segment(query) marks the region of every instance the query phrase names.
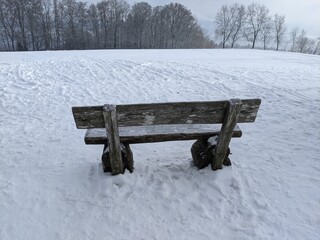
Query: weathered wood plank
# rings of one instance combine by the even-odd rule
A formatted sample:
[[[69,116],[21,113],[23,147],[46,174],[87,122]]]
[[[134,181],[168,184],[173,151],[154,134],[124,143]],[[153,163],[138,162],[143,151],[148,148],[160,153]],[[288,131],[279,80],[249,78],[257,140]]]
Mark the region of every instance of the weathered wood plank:
[[[223,162],[227,154],[228,148],[232,137],[233,131],[236,125],[238,117],[242,107],[242,103],[240,99],[231,99],[229,102],[228,108],[226,114],[221,130],[221,134],[219,136],[217,143],[213,160],[211,165],[213,170],[221,169],[222,167]]]
[[[103,116],[104,118],[106,131],[108,135],[108,139],[107,141],[109,149],[110,158],[110,162],[112,173],[112,175],[123,173],[124,169],[122,160],[121,155],[121,149],[117,122],[116,113],[116,109],[114,105],[105,105],[103,108]]]
[[[167,125],[172,124],[214,124],[223,122],[226,110],[228,105],[228,101],[213,101],[211,102],[186,102],[166,103],[144,104],[120,105],[116,105],[117,113],[118,127],[133,126]],[[93,106],[89,107],[73,107],[72,109],[77,128],[83,129],[94,128],[102,128],[105,126],[102,111],[104,106]],[[242,101],[242,108],[238,118],[238,123],[251,122],[255,121],[261,101],[260,99],[247,99]]]
[[[221,124],[211,125],[202,125],[195,124],[191,125],[168,125],[148,126],[126,127],[119,127],[119,135],[121,143],[138,143],[159,142],[170,141],[189,140],[203,138],[208,138],[219,134],[220,132]],[[105,129],[98,128],[100,129],[88,129],[85,136],[85,144],[105,144],[107,141],[107,135]],[[242,132],[238,126],[236,126],[233,132],[232,137],[241,137]]]

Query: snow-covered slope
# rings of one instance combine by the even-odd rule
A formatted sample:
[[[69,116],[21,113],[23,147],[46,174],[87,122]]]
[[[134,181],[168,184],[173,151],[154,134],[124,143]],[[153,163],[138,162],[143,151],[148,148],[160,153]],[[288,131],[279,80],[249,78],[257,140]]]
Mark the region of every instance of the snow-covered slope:
[[[236,50],[123,50],[119,51],[80,51],[13,53],[0,53],[0,240],[22,239],[45,240],[118,239],[291,239],[320,240],[320,57],[316,56],[268,51]],[[102,172],[100,161],[103,146],[86,146],[83,141],[84,131],[76,129],[71,112],[71,106],[111,103],[133,103],[230,99],[234,97],[243,98],[262,98],[262,104],[255,123],[241,125],[244,137],[232,140],[231,146],[233,166],[214,172],[209,168],[199,171],[193,166],[190,150],[193,141],[132,145],[136,171],[113,177]]]

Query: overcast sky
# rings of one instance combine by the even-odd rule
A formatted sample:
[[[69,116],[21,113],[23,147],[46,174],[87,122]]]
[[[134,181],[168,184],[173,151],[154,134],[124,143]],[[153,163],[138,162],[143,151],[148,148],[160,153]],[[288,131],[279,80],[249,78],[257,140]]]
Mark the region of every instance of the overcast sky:
[[[303,28],[307,31],[307,35],[311,37],[320,37],[320,0],[236,0],[238,1],[232,0],[143,0],[153,6],[162,5],[173,2],[177,2],[182,4],[189,8],[203,26],[203,27],[207,29],[209,33],[213,31],[213,23],[215,15],[222,5],[227,4],[232,4],[236,2],[247,5],[253,2],[264,4],[270,11],[272,15],[276,13],[286,16],[286,22],[289,31],[296,26]],[[136,2],[141,2],[134,0],[126,0],[132,6]],[[98,0],[82,0],[89,2],[98,2]],[[210,22],[212,22],[212,30],[211,26]]]

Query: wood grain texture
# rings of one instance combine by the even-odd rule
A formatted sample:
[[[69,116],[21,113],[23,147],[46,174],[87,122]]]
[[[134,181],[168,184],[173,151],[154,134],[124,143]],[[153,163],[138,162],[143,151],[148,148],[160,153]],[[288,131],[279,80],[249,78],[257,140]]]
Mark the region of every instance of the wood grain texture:
[[[234,128],[235,128],[237,121],[239,115],[242,107],[242,101],[239,99],[231,99],[229,103],[225,118],[221,129],[221,132],[218,139],[213,160],[211,165],[213,170],[221,169],[228,150],[229,144],[231,140]]]
[[[133,126],[169,125],[170,124],[214,124],[223,122],[228,105],[228,101],[212,101],[210,102],[185,102],[165,103],[143,104],[121,105],[116,105],[118,126],[120,127]],[[81,129],[100,128],[104,128],[105,126],[102,112],[104,106],[90,106],[86,107],[73,107],[72,109],[77,128]],[[261,101],[260,99],[247,99],[242,101],[242,108],[238,118],[238,123],[253,122],[255,121]]]
[[[121,149],[117,122],[116,115],[116,109],[114,105],[105,105],[103,108],[103,116],[105,120],[105,128],[108,135],[108,139],[107,141],[109,149],[110,161],[112,175],[116,175],[124,172],[124,169],[121,154]]]
[[[131,143],[129,144],[138,143],[159,142],[170,141],[189,140],[203,138],[208,138],[220,134],[221,124],[211,125],[204,125],[168,125],[148,126],[126,127],[119,127],[119,135],[121,143]],[[85,136],[85,144],[105,144],[107,141],[107,135],[105,129],[88,129]],[[242,132],[238,126],[236,126],[233,132],[232,137],[241,137]]]

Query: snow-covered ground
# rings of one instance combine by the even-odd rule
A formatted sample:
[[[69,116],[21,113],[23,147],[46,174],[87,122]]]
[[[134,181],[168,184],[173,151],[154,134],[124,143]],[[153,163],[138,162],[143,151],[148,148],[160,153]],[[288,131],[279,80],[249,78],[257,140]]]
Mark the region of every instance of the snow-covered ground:
[[[0,240],[30,239],[34,240],[129,239],[275,239],[320,240],[320,56],[315,56],[280,52],[251,50],[120,50],[116,51],[85,51],[0,53]],[[243,138],[232,140],[231,146],[233,166],[214,172],[209,168],[200,170],[193,166],[190,150],[193,141],[132,145],[135,162],[135,173],[115,176],[103,173],[100,162],[102,146],[88,146],[82,141],[85,131],[76,129],[71,110],[71,106],[128,103],[209,100],[221,100],[233,98],[261,98],[262,102],[256,122],[251,124],[242,124]]]

